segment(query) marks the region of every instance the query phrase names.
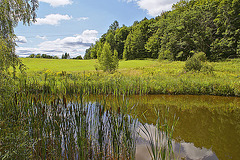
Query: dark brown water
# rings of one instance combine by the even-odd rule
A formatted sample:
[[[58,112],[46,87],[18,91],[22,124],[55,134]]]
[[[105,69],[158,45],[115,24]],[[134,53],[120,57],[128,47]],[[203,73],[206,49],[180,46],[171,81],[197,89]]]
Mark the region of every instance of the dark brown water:
[[[167,106],[169,110],[169,117],[174,117],[174,115],[179,118],[178,122],[175,128],[173,137],[174,139],[174,149],[178,158],[198,160],[212,160],[219,159],[223,160],[231,159],[236,160],[240,159],[240,97],[228,97],[206,96],[198,96],[178,95],[174,96],[166,95],[150,95],[148,96],[132,96],[128,98],[129,104],[131,106],[135,105],[135,114],[137,114],[139,119],[143,119],[143,121],[153,126],[157,118],[155,113],[155,109],[160,110],[164,114]],[[107,98],[111,101],[116,101],[116,99],[109,97]],[[139,148],[139,152],[144,153],[143,148]],[[145,113],[146,119],[143,118],[142,113]]]

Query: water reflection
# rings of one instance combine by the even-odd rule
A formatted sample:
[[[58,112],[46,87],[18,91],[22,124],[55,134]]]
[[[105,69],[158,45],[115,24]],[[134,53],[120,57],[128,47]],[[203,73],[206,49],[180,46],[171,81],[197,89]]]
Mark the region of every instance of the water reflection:
[[[145,113],[146,118],[145,122],[149,124],[154,124],[157,118],[155,112],[155,108],[160,109],[164,114],[166,106],[169,107],[169,111],[170,117],[174,117],[175,114],[179,119],[178,123],[175,128],[173,137],[175,145],[174,146],[176,151],[180,151],[179,156],[189,160],[192,159],[214,159],[239,159],[240,155],[240,97],[229,97],[207,96],[192,96],[180,95],[176,96],[160,95],[152,95],[150,96],[130,96],[129,101],[130,105],[135,105],[135,115],[136,113],[141,120],[143,118],[141,113]],[[138,153],[144,154],[139,157],[147,159],[146,154],[143,153],[144,147],[140,145],[138,147]],[[107,97],[113,101],[117,101],[120,99],[115,99],[112,97]]]
[[[182,160],[180,159],[189,160],[218,160],[218,159],[214,152],[210,149],[195,147],[193,143],[180,142],[180,143],[173,140],[172,142],[175,159],[177,159]],[[142,131],[140,131],[141,139],[138,140],[136,154],[136,159],[139,160],[150,160],[152,159],[150,155],[147,147],[149,139]],[[155,135],[156,127],[153,125],[148,125],[147,127],[154,137],[155,137]],[[166,143],[166,140],[165,140],[161,143]]]
[[[180,149],[181,151],[179,157],[183,157],[187,160],[218,160],[217,156],[213,153],[211,149],[207,149],[203,147],[204,148],[199,148],[195,147],[193,143],[175,143],[175,152],[177,153],[179,147],[182,149]]]

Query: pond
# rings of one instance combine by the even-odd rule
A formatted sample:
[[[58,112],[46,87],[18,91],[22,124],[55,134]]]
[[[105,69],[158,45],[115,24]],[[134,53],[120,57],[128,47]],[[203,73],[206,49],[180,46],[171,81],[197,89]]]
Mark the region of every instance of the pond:
[[[151,159],[147,147],[151,141],[149,138],[152,137],[152,142],[163,146],[161,153],[165,154],[169,151],[169,157],[174,157],[175,159],[196,160],[238,159],[240,155],[240,97],[234,97],[203,96],[181,95],[145,95],[139,96],[135,95],[129,96],[111,96],[101,95],[97,96],[93,95],[83,96],[79,95],[69,96],[68,97],[56,95],[29,95],[20,94],[15,96],[15,101],[17,105],[14,112],[17,112],[19,125],[14,128],[5,129],[3,123],[0,128],[7,133],[19,135],[12,139],[7,138],[0,141],[0,158],[9,156],[8,151],[15,149],[17,157],[21,159],[32,157],[33,159],[131,159],[136,156],[136,160],[146,160]],[[158,143],[155,135],[159,135],[162,142]],[[142,127],[147,128],[146,132],[151,136],[144,134]],[[3,111],[7,111],[8,105]],[[14,144],[15,148],[8,144]]]
[[[145,122],[153,127],[157,118],[155,112],[156,109],[164,112],[167,106],[170,117],[174,117],[174,115],[179,118],[179,119],[173,133],[173,147],[177,157],[191,160],[200,159],[209,159],[213,160],[222,159],[238,159],[240,155],[240,98],[238,97],[201,96],[185,95],[149,95],[145,96],[131,96],[127,98],[130,106],[135,106],[135,113],[139,119],[145,119]],[[146,159],[150,158],[147,150],[145,146],[139,143],[137,149],[138,159]],[[108,96],[109,101],[116,101],[117,98],[115,98]],[[145,113],[145,118],[142,117],[142,113]]]

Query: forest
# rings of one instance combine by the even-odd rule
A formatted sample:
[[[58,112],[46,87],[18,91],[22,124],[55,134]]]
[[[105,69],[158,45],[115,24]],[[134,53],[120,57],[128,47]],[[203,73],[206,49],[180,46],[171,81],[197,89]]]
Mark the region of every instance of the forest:
[[[240,0],[190,0],[192,1],[182,0],[172,6],[172,11],[163,12],[157,17],[150,19],[145,18],[139,22],[135,21],[133,25],[129,27],[124,25],[120,28],[118,21],[114,21],[110,26],[107,33],[103,34],[99,40],[86,51],[84,59],[95,59],[100,57],[105,43],[109,43],[111,47],[112,53],[117,51],[119,59],[123,59],[128,60],[148,58],[161,59],[165,59],[173,61],[185,61],[195,53],[200,52],[204,53],[209,61],[216,61],[228,58],[236,58],[240,57],[240,11],[239,13],[240,4]]]

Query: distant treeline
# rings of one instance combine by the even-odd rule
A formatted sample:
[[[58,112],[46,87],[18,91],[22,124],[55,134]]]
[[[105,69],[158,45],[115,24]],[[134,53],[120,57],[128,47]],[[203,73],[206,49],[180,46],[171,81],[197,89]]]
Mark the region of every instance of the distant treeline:
[[[28,58],[39,58],[54,59],[59,59],[59,57],[57,56],[53,56],[45,54],[38,54],[34,55],[36,54],[32,54],[27,57]],[[64,59],[70,59],[70,54],[69,53],[65,53],[64,55],[63,53],[61,58]],[[82,59],[82,56],[80,55],[74,58],[72,59]]]
[[[110,44],[112,52],[117,51],[119,59],[127,59],[125,60],[147,58],[177,60],[185,60],[196,52],[204,52],[209,60],[215,61],[220,59],[240,57],[240,0],[182,0],[172,6],[172,11],[163,12],[161,15],[149,20],[145,17],[141,22],[136,21],[132,26],[128,27],[124,25],[121,28],[116,20],[109,28],[107,33],[103,34],[99,40],[86,51],[84,59],[94,59],[100,57],[103,47],[106,42]]]

